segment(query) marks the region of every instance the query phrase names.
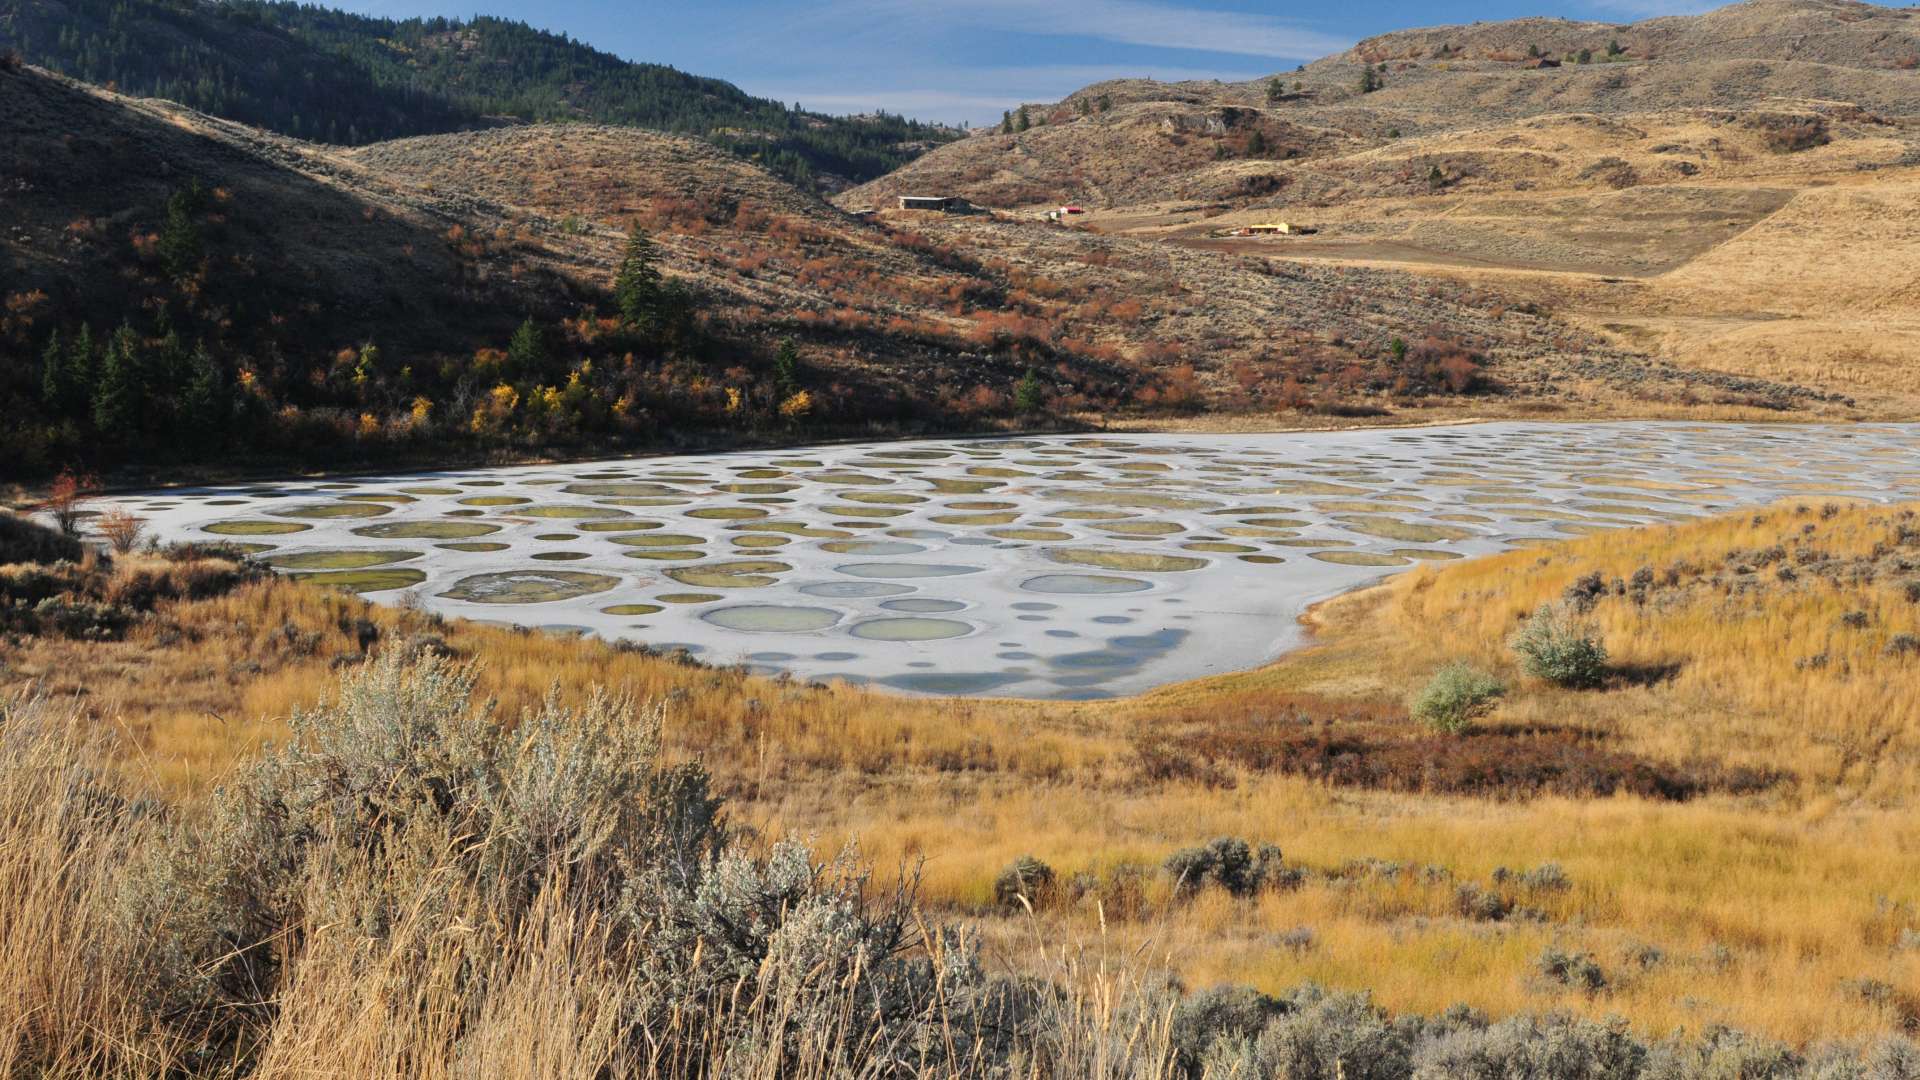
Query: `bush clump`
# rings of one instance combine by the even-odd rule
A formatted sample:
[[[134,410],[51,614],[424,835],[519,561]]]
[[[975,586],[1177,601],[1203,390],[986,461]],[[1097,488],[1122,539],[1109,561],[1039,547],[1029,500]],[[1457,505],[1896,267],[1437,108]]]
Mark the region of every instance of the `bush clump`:
[[[1464,662],[1457,661],[1440,668],[1413,700],[1410,707],[1413,719],[1436,731],[1451,734],[1466,730],[1474,720],[1488,712],[1507,689],[1499,679]]]
[[[996,904],[1004,909],[1023,906],[1036,907],[1051,891],[1056,879],[1055,872],[1049,865],[1030,855],[1022,855],[1007,866],[996,878],[993,885]]]
[[[13,511],[0,510],[0,565],[16,563],[52,563],[62,561],[79,561],[86,550],[79,539],[43,525]]]
[[[1497,890],[1487,889],[1472,883],[1463,883],[1455,889],[1455,910],[1463,918],[1475,921],[1497,922],[1505,919],[1514,911],[1513,901]]]
[[[132,939],[154,942],[135,984],[150,988],[150,1011],[214,1059],[244,1057],[248,1046],[340,996],[391,992],[451,1032],[479,1024],[526,988],[506,956],[599,975],[585,1000],[619,1004],[600,1020],[612,1074],[694,1075],[723,1053],[722,1075],[873,1075],[878,1065],[944,1074],[1013,1027],[971,1015],[972,1007],[1012,1008],[1021,991],[984,975],[971,945],[952,931],[927,927],[915,911],[910,883],[881,889],[850,855],[817,864],[802,844],[781,841],[760,855],[738,843],[702,766],[668,761],[660,750],[658,712],[601,691],[571,707],[557,693],[511,723],[475,701],[472,666],[396,649],[344,678],[337,701],[292,716],[293,742],[266,757],[213,797],[206,819],[175,822],[143,862],[124,875],[123,920]],[[368,980],[399,980],[385,991],[362,985]]]
[[[1188,1075],[1216,1072],[1214,1063],[1228,1046],[1238,1049],[1257,1037],[1269,1021],[1285,1009],[1283,1003],[1246,985],[1224,985],[1194,992],[1179,1002],[1172,1011],[1169,1036],[1176,1064]]]
[[[1592,624],[1563,608],[1544,604],[1512,637],[1510,647],[1520,659],[1522,668],[1528,675],[1564,688],[1581,689],[1598,687],[1605,681],[1608,653]]]
[[[1475,1016],[1429,1037],[1415,1054],[1414,1080],[1454,1080],[1461,1077],[1544,1077],[1629,1078],[1648,1076],[1648,1048],[1632,1036],[1623,1022],[1600,1023],[1560,1013],[1517,1017],[1490,1024]],[[1713,1076],[1758,1076],[1750,1073],[1675,1072],[1674,1079]]]
[[[1309,983],[1276,1000],[1243,988],[1219,988],[1194,995],[1189,1002],[1205,1000],[1211,1007],[1205,1012],[1183,1008],[1175,1013],[1176,1063],[1185,1075],[1215,1080],[1262,1080],[1276,1076],[1306,1080],[1403,1080],[1411,1074],[1414,1046],[1422,1031],[1419,1019],[1392,1020],[1363,993],[1327,990]]]
[[[1168,857],[1164,865],[1166,871],[1174,879],[1179,893],[1188,894],[1210,887],[1220,888],[1235,896],[1248,896],[1267,888],[1289,888],[1297,886],[1301,879],[1300,871],[1283,866],[1281,849],[1271,843],[1260,843],[1257,848],[1236,837],[1219,837],[1204,846],[1180,850]]]
[[[1510,874],[1510,878],[1521,888],[1536,892],[1565,892],[1572,887],[1572,880],[1557,863],[1548,862],[1533,868]],[[1498,869],[1495,874],[1496,882],[1503,878]]]
[[[1823,119],[1816,117],[1765,128],[1761,136],[1764,145],[1773,152],[1783,154],[1799,152],[1832,142],[1827,124]]]
[[[1540,977],[1549,983],[1591,994],[1603,990],[1609,985],[1604,971],[1590,954],[1569,952],[1549,945],[1536,959],[1535,968]]]

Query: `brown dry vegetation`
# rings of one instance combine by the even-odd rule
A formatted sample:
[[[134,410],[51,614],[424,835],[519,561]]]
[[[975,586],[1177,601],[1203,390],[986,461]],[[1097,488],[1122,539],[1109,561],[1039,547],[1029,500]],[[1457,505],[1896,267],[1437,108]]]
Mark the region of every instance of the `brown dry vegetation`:
[[[1029,423],[1013,389],[1031,369],[1044,416],[1101,421],[1208,414],[1304,423],[1535,411],[1713,416],[1736,410],[1850,415],[1896,385],[1904,302],[1889,294],[1875,323],[1835,335],[1827,292],[1800,285],[1801,307],[1756,316],[1748,287],[1719,269],[1670,304],[1559,270],[1520,281],[1428,263],[1654,268],[1729,246],[1728,232],[1777,211],[1785,190],[1849,168],[1898,164],[1907,144],[1900,111],[1787,101],[1760,111],[1704,107],[1670,118],[1518,117],[1504,126],[1467,125],[1438,97],[1423,134],[1387,140],[1370,105],[1291,100],[1262,110],[1179,88],[1177,109],[1131,99],[1016,136],[984,136],[931,153],[915,170],[1040,138],[1090,160],[1086,170],[1038,151],[1023,158],[1042,173],[1080,174],[1122,212],[1094,215],[1107,236],[1008,219],[857,218],[703,143],[629,128],[537,125],[404,140],[347,150],[297,142],[172,106],[78,86],[29,68],[5,77],[19,104],[0,167],[20,182],[22,219],[0,248],[21,287],[7,295],[0,344],[19,360],[5,389],[26,403],[42,397],[38,369],[50,331],[162,303],[226,340],[215,349],[271,452],[340,460],[485,454],[511,456],[691,439],[792,436],[769,359],[779,338],[799,339],[811,431]],[[667,277],[690,290],[700,312],[670,363],[628,347],[600,308],[629,224],[655,231]],[[212,187],[207,263],[189,290],[162,281],[159,228],[168,193],[196,176]],[[1302,208],[1341,226],[1328,258],[1306,264],[1312,247],[1254,244],[1217,249],[1181,234]],[[47,474],[97,443],[85,427],[28,424],[19,441]],[[546,326],[551,371],[503,382],[504,345],[524,314]],[[1715,304],[1740,310],[1738,346],[1695,348],[1707,323],[1645,322]],[[1776,154],[1766,140],[1810,123],[1832,141]],[[1828,357],[1799,364],[1755,336],[1790,334]],[[1704,168],[1674,191],[1646,186],[1668,160]],[[1100,170],[1187,185],[1175,193],[1111,183]],[[1767,262],[1784,290],[1804,251]],[[1427,177],[1437,162],[1447,177],[1436,194]],[[1339,266],[1386,257],[1395,267]]]
[[[1920,984],[1913,797],[1920,788],[1920,717],[1914,714],[1920,537],[1909,510],[1804,504],[1704,522],[1603,535],[1405,576],[1321,609],[1318,646],[1266,668],[1102,705],[916,700],[752,678],[588,641],[436,620],[273,579],[248,581],[215,598],[158,600],[112,641],[15,632],[0,655],[8,680],[76,703],[116,740],[124,774],[153,793],[192,800],[282,731],[281,717],[330,693],[339,666],[385,650],[431,648],[480,662],[480,689],[514,711],[558,684],[569,701],[602,684],[666,703],[668,746],[707,761],[739,817],[775,836],[797,831],[830,848],[851,839],[882,868],[923,859],[922,891],[934,907],[979,916],[1006,963],[1026,964],[1020,922],[996,920],[995,876],[1022,853],[1051,865],[1058,886],[1039,898],[1042,927],[1117,955],[1145,946],[1198,986],[1225,979],[1277,990],[1305,980],[1372,990],[1389,1009],[1434,1011],[1461,1000],[1502,1015],[1551,1007],[1625,1016],[1647,1034],[1724,1022],[1795,1041],[1904,1029]],[[1610,682],[1598,691],[1562,691],[1519,677],[1504,644],[1520,615],[1571,595],[1588,605],[1613,655]],[[1183,897],[1157,868],[1171,854],[1221,835],[1280,845],[1287,885],[1240,898],[1214,888]],[[1436,738],[1408,722],[1403,702],[1436,666],[1464,657],[1507,679],[1511,693],[1464,738]],[[1608,980],[1600,992],[1540,983],[1533,961],[1548,945],[1596,956]],[[198,564],[135,556],[105,571],[115,581]],[[1557,863],[1571,885],[1536,886],[1516,872]]]
[[[1619,346],[1667,359],[1685,369],[1819,387],[1883,415],[1908,415],[1916,400],[1906,364],[1920,333],[1914,298],[1915,101],[1913,73],[1903,62],[1918,47],[1911,11],[1827,0],[1772,0],[1624,25],[1529,19],[1393,32],[1271,80],[1224,84],[1127,81],[1094,85],[1031,114],[1046,121],[1023,133],[976,133],[838,198],[846,206],[875,205],[900,191],[950,191],[1008,209],[1078,202],[1094,208],[1081,227],[1191,247],[1221,258],[1391,269],[1498,297],[1488,305],[1550,312]],[[1620,369],[1598,401],[1622,396],[1644,410],[1664,396],[1634,372]],[[1214,233],[1273,219],[1318,226],[1318,235],[1220,239]],[[1363,95],[1356,84],[1369,66],[1385,87]],[[1554,69],[1532,68],[1531,53],[1568,60]],[[1259,130],[1267,151],[1246,154],[1247,133]],[[1506,392],[1534,395],[1512,380]]]

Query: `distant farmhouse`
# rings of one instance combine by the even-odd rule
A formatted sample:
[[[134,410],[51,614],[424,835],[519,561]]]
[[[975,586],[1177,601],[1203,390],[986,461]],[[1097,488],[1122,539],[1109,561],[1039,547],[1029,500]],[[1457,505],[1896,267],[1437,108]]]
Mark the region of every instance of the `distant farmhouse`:
[[[1283,221],[1277,222],[1259,223],[1236,227],[1216,228],[1206,234],[1214,238],[1247,237],[1280,235],[1301,236],[1314,234],[1319,231],[1318,227]]]
[[[975,209],[966,198],[955,196],[910,196],[904,195],[898,197],[898,208],[902,210],[953,213],[972,213]]]

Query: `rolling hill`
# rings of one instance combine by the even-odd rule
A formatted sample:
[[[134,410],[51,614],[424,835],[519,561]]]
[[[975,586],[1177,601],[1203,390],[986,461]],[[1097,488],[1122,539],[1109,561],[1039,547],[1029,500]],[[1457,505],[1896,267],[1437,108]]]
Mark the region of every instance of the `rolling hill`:
[[[1761,0],[1707,16],[1610,28],[1531,21],[1388,35],[1273,84],[1100,84],[1042,112],[1036,127],[941,145],[890,175],[833,197],[716,145],[711,133],[587,121],[624,82],[566,79],[565,124],[487,121],[542,94],[518,45],[531,32],[491,22],[380,25],[419,46],[391,81],[316,9],[226,8],[211,39],[209,9],[121,8],[120,20],[167,14],[178,32],[267,58],[234,86],[305,87],[299,64],[323,57],[370,95],[341,107],[440,130],[348,146],[293,138],[184,105],[90,86],[29,65],[0,70],[0,176],[21,212],[0,237],[6,295],[4,393],[20,423],[6,445],[28,474],[68,464],[215,460],[235,450],[302,464],[508,456],[828,432],[1221,414],[1313,424],[1569,411],[1637,415],[1900,415],[1916,397],[1902,357],[1920,339],[1916,116],[1881,81],[1904,80],[1905,13],[1815,0]],[[1459,78],[1518,86],[1604,74],[1658,89],[1719,63],[1758,64],[1801,89],[1856,77],[1869,104],[1804,97],[1748,100],[1746,88],[1648,90],[1610,109],[1488,108]],[[661,283],[666,321],[620,314],[612,293],[635,228]],[[1770,19],[1873,39],[1850,65],[1833,45],[1711,42]],[[425,57],[446,34],[512,73],[469,84],[466,98],[435,96],[457,61]],[[908,188],[962,192],[1002,212],[969,216],[901,213],[886,198]],[[1615,60],[1542,69],[1504,58],[1515,41],[1541,53],[1571,48],[1605,28]],[[1313,236],[1237,237],[1234,229],[1277,217],[1318,225]],[[1046,223],[1030,210],[1072,198],[1093,208],[1081,228]],[[208,53],[182,38],[168,70],[189,74]],[[1345,86],[1363,68],[1383,89]]]
[[[852,214],[702,139],[615,125],[520,125],[392,140],[355,148],[307,143],[161,101],[132,98],[28,67],[1,73],[0,175],[21,212],[0,239],[8,290],[3,393],[18,418],[7,447],[26,475],[74,462],[178,464],[244,451],[253,460],[308,464],[541,454],[701,440],[790,437],[802,422],[812,431],[976,427],[1024,418],[1290,410],[1312,423],[1412,409],[1422,416],[1506,408],[1839,408],[1840,400],[1811,387],[1692,371],[1602,341],[1534,308],[1503,304],[1479,287],[1422,283],[1395,269],[1276,265],[1143,238],[1035,228],[1015,220],[932,221]],[[682,322],[644,335],[621,321],[610,293],[634,226],[645,232]]]
[[[1090,208],[1084,227],[1229,254],[1324,266],[1392,268],[1479,287],[1555,312],[1612,341],[1713,371],[1815,382],[1904,412],[1919,402],[1902,359],[1920,347],[1920,265],[1911,195],[1920,178],[1920,19],[1914,11],[1834,0],[1751,0],[1706,13],[1615,25],[1539,18],[1392,32],[1288,73],[1246,83],[1098,83],[1051,105],[1028,106],[1028,130],[974,134],[838,197],[845,207],[881,206],[905,192],[953,193],[1028,216],[1068,202]],[[1242,227],[1274,221],[1306,223],[1317,236],[1231,237]]]
[[[731,84],[657,64],[633,63],[571,39],[500,18],[397,20],[369,17],[307,4],[253,0],[5,0],[0,5],[0,49],[14,48],[31,63],[136,96],[165,98],[207,113],[308,140],[353,145],[397,137],[521,122],[586,121],[629,125],[707,138],[798,182],[834,187],[879,176],[956,132],[887,115],[847,118],[798,111],[786,104],[748,95]]]

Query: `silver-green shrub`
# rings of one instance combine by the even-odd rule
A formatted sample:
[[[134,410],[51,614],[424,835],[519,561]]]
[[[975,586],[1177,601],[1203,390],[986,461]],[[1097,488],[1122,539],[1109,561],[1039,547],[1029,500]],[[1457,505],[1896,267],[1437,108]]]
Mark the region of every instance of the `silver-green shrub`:
[[[968,939],[924,924],[914,910],[911,882],[877,891],[852,853],[820,864],[796,841],[755,856],[727,827],[701,767],[666,761],[659,746],[660,712],[599,692],[575,709],[555,694],[511,723],[474,697],[474,669],[428,653],[406,658],[397,649],[344,678],[337,700],[292,717],[294,737],[215,795],[207,818],[174,822],[167,842],[129,876],[124,905],[128,932],[157,943],[148,973],[154,1014],[192,1034],[211,1057],[237,1055],[270,1024],[304,937],[319,927],[363,940],[367,951],[444,948],[445,934],[397,937],[398,926],[443,926],[469,944],[458,993],[478,1015],[497,953],[517,939],[520,926],[559,906],[583,922],[610,928],[603,960],[626,995],[626,1040],[636,1057],[690,1069],[721,1054],[744,1072],[870,1072],[875,1062],[937,1072],[1005,1049],[1030,1028],[1035,995],[984,975]]]
[[[1209,887],[1217,887],[1237,896],[1248,896],[1265,889],[1290,889],[1298,886],[1303,878],[1300,871],[1284,866],[1282,849],[1265,841],[1256,846],[1236,837],[1219,837],[1203,846],[1179,850],[1167,858],[1163,866],[1180,894],[1190,894]]]
[[[1506,686],[1497,678],[1460,660],[1440,668],[1410,703],[1410,711],[1413,719],[1437,731],[1451,734],[1463,731],[1491,708],[1506,691]]]
[[[1554,1078],[1558,1080],[1630,1080],[1645,1075],[1648,1048],[1630,1034],[1623,1023],[1600,1023],[1563,1014],[1515,1017],[1489,1025],[1471,1023],[1429,1035],[1414,1055],[1413,1080],[1518,1080],[1522,1078]]]
[[[1399,1080],[1410,1074],[1413,1049],[1418,1033],[1417,1021],[1394,1022],[1363,993],[1325,990],[1309,983],[1285,998],[1286,1011],[1267,1025],[1255,1043],[1254,1055],[1259,1075],[1314,1080]]]
[[[1528,675],[1562,687],[1580,689],[1597,687],[1605,681],[1608,653],[1596,630],[1590,622],[1562,607],[1549,604],[1538,609],[1511,638],[1510,646],[1520,659],[1522,668]]]

